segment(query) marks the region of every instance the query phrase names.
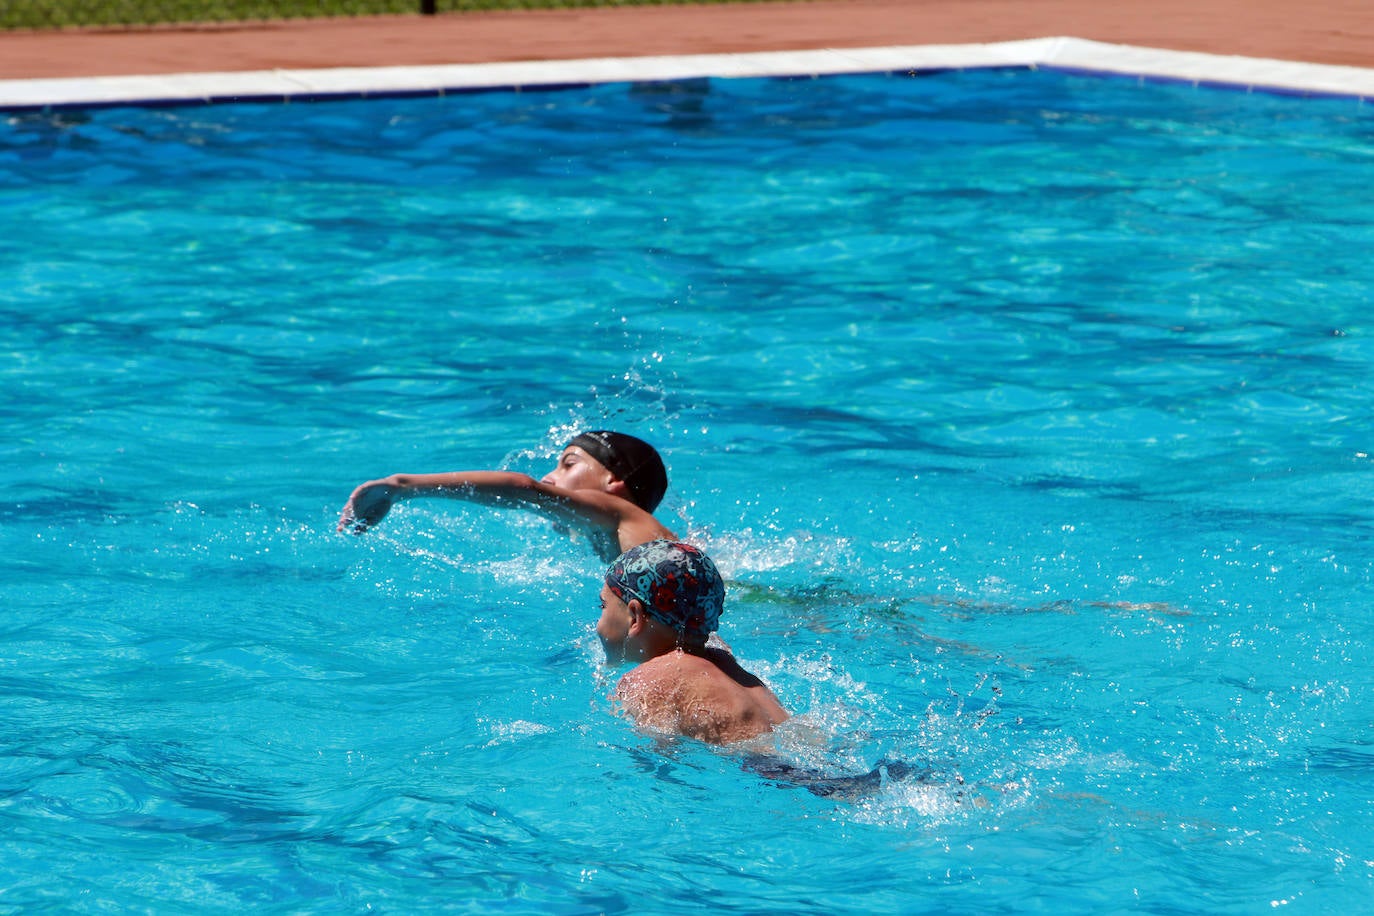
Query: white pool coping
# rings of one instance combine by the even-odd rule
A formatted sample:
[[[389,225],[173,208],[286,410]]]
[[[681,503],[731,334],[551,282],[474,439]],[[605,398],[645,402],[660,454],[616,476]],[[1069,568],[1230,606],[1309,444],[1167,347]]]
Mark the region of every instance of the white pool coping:
[[[1363,103],[1374,100],[1374,69],[1177,51],[1102,43],[1067,36],[987,44],[908,46],[775,52],[417,66],[313,69],[45,79],[0,80],[0,110],[128,104],[161,104],[243,100],[442,93],[487,88],[533,88],[556,85],[665,80],[704,77],[820,76],[829,74],[1011,67],[1043,68],[1132,76],[1238,89],[1353,98]]]

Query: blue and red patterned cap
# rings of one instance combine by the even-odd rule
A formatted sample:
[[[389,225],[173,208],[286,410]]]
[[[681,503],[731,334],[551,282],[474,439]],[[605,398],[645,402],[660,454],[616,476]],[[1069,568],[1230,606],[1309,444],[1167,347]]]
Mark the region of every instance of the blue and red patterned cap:
[[[682,634],[694,633],[704,636],[717,629],[723,609],[724,585],[716,566],[701,550],[689,544],[667,540],[655,540],[631,548],[614,561],[606,574],[605,583],[622,601],[639,600],[652,617]]]

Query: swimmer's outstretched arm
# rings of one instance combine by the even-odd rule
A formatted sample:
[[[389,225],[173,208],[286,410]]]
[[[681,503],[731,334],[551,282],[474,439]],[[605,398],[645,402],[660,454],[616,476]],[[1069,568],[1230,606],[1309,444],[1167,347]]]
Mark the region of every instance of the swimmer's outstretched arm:
[[[467,471],[427,474],[397,474],[364,483],[354,490],[342,511],[338,526],[340,532],[350,527],[356,533],[361,533],[384,518],[396,502],[418,497],[443,497],[496,506],[509,502],[531,504],[549,511],[556,516],[562,516],[560,501],[572,504],[572,500],[559,500],[558,495],[572,491],[561,491],[543,484],[524,474],[494,471]],[[602,518],[600,514],[589,509],[561,521],[582,521],[604,526],[614,522],[609,518]]]
[[[395,502],[422,496],[452,498],[493,506],[525,506],[538,509],[558,521],[588,530],[590,534],[612,539],[620,552],[650,540],[676,537],[649,513],[618,496],[594,490],[568,490],[540,482],[525,474],[499,471],[466,471],[431,474],[398,474],[364,483],[355,489],[343,509],[337,527],[338,531],[350,530],[360,534],[384,518]]]

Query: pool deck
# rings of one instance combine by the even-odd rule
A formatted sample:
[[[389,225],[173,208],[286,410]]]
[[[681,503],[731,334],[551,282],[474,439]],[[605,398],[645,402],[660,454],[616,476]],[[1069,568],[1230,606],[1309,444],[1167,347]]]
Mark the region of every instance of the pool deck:
[[[1120,71],[1212,81],[1214,69],[1190,70],[1198,59],[1232,59],[1218,81],[1374,97],[1374,0],[1130,0],[1114,4],[1099,0],[799,0],[731,5],[634,7],[377,17],[125,30],[72,30],[48,32],[0,32],[0,87],[27,83],[40,99],[51,90],[100,84],[109,97],[168,98],[159,88],[135,88],[117,78],[181,74],[301,74],[345,68],[429,68],[424,79],[447,84],[492,63],[618,60],[630,66],[607,71],[607,78],[619,78],[652,60],[694,56],[706,73],[720,73],[722,56],[801,51],[813,56],[774,62],[774,69],[829,72],[818,53],[853,58],[852,49],[956,48],[959,55],[912,58],[915,66],[1057,63],[1061,66],[1100,70],[1102,61],[1123,61]],[[495,81],[518,85],[559,80],[547,66],[534,77],[508,69]],[[355,82],[315,84],[297,79],[302,94],[354,91]],[[1284,75],[1291,61],[1314,65],[1317,77],[1307,82]],[[1141,48],[1172,51],[1168,65],[1158,70],[1158,56],[1130,56]],[[33,104],[27,94],[0,93],[0,104]],[[271,95],[240,84],[221,95]],[[1044,43],[1060,35],[1089,40],[1071,45]],[[683,75],[671,66],[648,77]],[[58,90],[54,102],[70,101]],[[870,66],[857,58],[850,68]],[[409,84],[382,87],[405,91]]]

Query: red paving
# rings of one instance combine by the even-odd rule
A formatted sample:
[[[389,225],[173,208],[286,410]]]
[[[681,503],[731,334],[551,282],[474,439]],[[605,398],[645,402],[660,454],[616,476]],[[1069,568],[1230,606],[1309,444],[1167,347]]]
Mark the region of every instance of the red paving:
[[[731,5],[641,7],[377,17],[126,31],[0,32],[0,79],[367,66],[415,65],[922,44],[964,44],[1059,36],[1152,47],[1374,68],[1374,0],[972,0],[799,0]]]

